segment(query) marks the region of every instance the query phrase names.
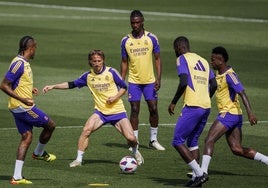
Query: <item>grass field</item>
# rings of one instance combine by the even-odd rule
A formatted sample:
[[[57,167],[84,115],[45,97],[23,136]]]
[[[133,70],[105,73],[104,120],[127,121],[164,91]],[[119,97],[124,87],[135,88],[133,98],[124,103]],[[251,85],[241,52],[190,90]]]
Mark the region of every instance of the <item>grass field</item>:
[[[260,124],[252,128],[247,122],[247,116],[245,120],[243,142],[245,146],[253,147],[263,153],[268,154],[268,147],[266,143],[268,136],[268,124],[267,111],[268,101],[267,78],[268,40],[267,36],[268,26],[268,0],[220,0],[216,1],[206,0],[201,1],[175,0],[138,0],[134,1],[122,0],[79,0],[75,1],[61,0],[54,1],[50,0],[38,1],[34,0],[0,1],[0,78],[4,76],[11,60],[17,53],[19,39],[24,35],[31,35],[37,39],[38,45],[36,56],[31,65],[34,73],[35,86],[41,90],[43,85],[73,80],[79,76],[88,69],[87,60],[87,52],[92,49],[102,49],[106,55],[106,63],[118,69],[120,65],[120,42],[122,37],[130,31],[129,14],[132,9],[139,9],[143,11],[145,18],[145,28],[158,36],[160,42],[163,65],[162,87],[159,94],[160,127],[159,140],[168,149],[164,152],[153,151],[147,148],[149,134],[147,107],[142,103],[140,135],[141,151],[145,159],[145,164],[139,168],[134,175],[124,175],[119,172],[118,162],[125,155],[130,154],[126,147],[125,140],[111,126],[106,126],[92,135],[91,146],[84,156],[84,165],[80,168],[71,169],[68,165],[76,156],[77,142],[82,126],[93,109],[93,104],[88,89],[61,91],[55,91],[35,97],[36,104],[54,119],[58,127],[50,142],[47,146],[47,151],[57,154],[57,161],[49,163],[31,160],[31,154],[38,140],[40,129],[34,129],[34,140],[27,156],[23,171],[24,175],[35,183],[29,187],[39,188],[52,187],[58,188],[89,187],[88,183],[106,183],[115,188],[182,187],[188,180],[186,176],[189,168],[170,145],[174,126],[177,116],[181,108],[181,100],[177,106],[177,115],[170,117],[167,111],[168,106],[175,92],[178,82],[175,67],[175,57],[172,47],[173,40],[180,35],[186,35],[191,40],[191,49],[209,60],[211,49],[219,44],[225,46],[229,52],[231,64],[237,72],[245,87]],[[217,144],[214,156],[210,166],[210,180],[202,187],[267,187],[268,179],[267,165],[234,156],[229,150],[223,137]],[[20,139],[10,113],[7,109],[7,96],[0,91],[0,188],[10,188],[9,180],[13,173],[17,146]],[[201,138],[200,147],[203,148],[203,141],[208,129],[217,113],[217,109],[213,100],[212,112],[207,126]],[[125,106],[129,112],[129,105],[124,95]]]

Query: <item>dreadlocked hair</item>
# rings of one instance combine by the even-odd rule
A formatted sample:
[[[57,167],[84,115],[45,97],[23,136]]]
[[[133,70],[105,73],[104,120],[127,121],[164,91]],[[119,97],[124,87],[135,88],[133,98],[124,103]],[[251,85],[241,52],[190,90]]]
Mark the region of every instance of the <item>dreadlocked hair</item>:
[[[26,50],[27,50],[29,41],[32,40],[34,40],[34,38],[30,36],[25,36],[21,38],[19,43],[19,47],[18,54],[20,54]]]
[[[130,18],[137,17],[142,17],[144,19],[143,15],[140,10],[133,10],[130,15]]]

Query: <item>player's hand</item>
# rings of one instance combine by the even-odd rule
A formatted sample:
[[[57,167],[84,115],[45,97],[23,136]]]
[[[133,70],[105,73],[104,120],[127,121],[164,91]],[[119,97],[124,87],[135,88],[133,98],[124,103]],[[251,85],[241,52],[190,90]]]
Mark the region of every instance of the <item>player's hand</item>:
[[[168,110],[168,111],[170,115],[174,115],[175,104],[170,104]]]
[[[252,126],[257,124],[257,119],[255,115],[254,114],[250,114],[248,117],[249,121],[251,125]]]
[[[159,90],[161,85],[160,82],[161,81],[156,80],[154,87],[154,90],[157,91]]]
[[[23,98],[22,101],[25,105],[29,106],[33,106],[34,104],[34,100],[30,98]]]
[[[33,88],[32,93],[33,95],[37,96],[39,94],[39,90],[37,88]]]
[[[110,105],[111,104],[118,99],[115,97],[109,97],[106,101],[106,103]]]
[[[43,88],[43,93],[47,93],[48,91],[53,89],[55,87],[51,85],[48,85]]]

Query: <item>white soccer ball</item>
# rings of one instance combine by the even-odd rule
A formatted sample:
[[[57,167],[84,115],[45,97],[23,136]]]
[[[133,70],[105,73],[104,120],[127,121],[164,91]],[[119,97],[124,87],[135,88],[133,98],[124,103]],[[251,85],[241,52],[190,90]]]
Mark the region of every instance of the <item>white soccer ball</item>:
[[[136,170],[138,165],[137,162],[134,157],[130,156],[125,156],[120,160],[119,165],[120,168],[122,173],[134,173]]]

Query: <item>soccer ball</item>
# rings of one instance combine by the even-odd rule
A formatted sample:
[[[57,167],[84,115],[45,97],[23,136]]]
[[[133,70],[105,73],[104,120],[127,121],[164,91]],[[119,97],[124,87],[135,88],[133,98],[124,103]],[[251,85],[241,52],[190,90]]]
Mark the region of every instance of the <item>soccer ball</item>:
[[[130,156],[125,156],[120,160],[119,165],[120,168],[122,173],[134,173],[136,170],[138,165],[137,162],[134,157]]]

